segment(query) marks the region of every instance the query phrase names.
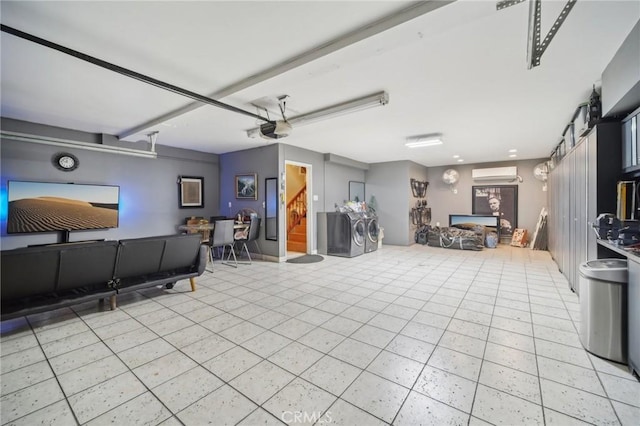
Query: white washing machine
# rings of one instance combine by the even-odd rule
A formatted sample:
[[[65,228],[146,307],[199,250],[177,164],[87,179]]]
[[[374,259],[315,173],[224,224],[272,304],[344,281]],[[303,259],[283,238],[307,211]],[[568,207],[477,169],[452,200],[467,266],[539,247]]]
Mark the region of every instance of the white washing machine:
[[[332,212],[327,214],[327,223],[326,227],[327,231],[327,254],[330,255],[346,257],[354,257],[364,254],[365,246],[365,222],[361,214],[350,212],[346,213]]]
[[[370,213],[364,213],[365,229],[365,253],[369,253],[373,251],[377,250],[380,230],[378,219],[377,215]]]

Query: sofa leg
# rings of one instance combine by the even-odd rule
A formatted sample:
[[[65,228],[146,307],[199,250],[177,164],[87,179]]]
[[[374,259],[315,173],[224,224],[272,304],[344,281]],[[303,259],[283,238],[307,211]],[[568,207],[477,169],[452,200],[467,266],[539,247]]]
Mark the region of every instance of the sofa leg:
[[[196,278],[192,277],[190,279],[191,288],[192,292],[195,292],[196,290],[196,286],[195,279]]]
[[[112,295],[111,297],[110,295],[110,306],[111,310],[115,310],[117,306],[116,301],[116,295]]]

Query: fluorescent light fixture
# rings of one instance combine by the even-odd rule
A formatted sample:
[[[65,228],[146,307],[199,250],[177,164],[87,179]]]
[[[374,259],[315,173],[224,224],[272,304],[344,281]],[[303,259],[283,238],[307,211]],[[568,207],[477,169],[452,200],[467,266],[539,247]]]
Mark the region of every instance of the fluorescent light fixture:
[[[383,91],[378,93],[338,104],[324,108],[311,112],[293,117],[287,118],[288,123],[295,127],[301,126],[326,119],[340,116],[388,104],[389,100],[389,96],[387,92]],[[254,128],[247,131],[247,137],[254,138],[260,136],[259,128]]]
[[[509,156],[510,158],[514,158],[517,157],[517,154],[510,154]]]
[[[157,158],[157,153],[154,151],[149,151],[118,147],[114,146],[97,144],[49,137],[6,131],[0,131],[0,137],[13,140],[68,148],[72,148],[116,154],[149,158]],[[155,145],[155,140],[150,136],[153,140],[153,145]]]
[[[412,148],[416,148],[434,146],[443,144],[442,135],[443,134],[438,133],[430,134],[408,137],[405,146]]]
[[[454,160],[455,159],[460,158],[460,156],[458,155],[453,155]]]
[[[517,151],[517,149],[509,149],[509,151],[507,152],[512,153],[516,153]]]
[[[460,162],[464,162],[464,159],[459,159],[456,161]]]

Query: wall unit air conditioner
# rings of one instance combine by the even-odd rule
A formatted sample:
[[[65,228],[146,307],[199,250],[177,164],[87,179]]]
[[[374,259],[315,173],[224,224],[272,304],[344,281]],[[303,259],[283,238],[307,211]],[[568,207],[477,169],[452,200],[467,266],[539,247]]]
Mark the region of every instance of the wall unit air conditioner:
[[[480,181],[510,180],[514,180],[517,179],[517,169],[516,165],[511,167],[486,168],[484,169],[472,169],[472,176],[473,180]]]

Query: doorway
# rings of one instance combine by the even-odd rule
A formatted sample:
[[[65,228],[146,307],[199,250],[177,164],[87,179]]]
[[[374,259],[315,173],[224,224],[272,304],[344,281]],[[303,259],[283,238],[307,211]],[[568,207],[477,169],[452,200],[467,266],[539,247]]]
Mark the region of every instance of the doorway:
[[[312,252],[312,232],[313,227],[312,218],[311,165],[307,164],[290,161],[285,161],[285,173],[286,179],[285,188],[285,197],[286,201],[285,210],[286,250],[288,258]]]

